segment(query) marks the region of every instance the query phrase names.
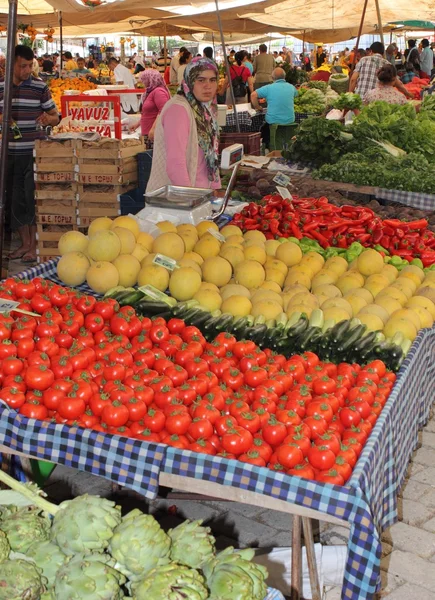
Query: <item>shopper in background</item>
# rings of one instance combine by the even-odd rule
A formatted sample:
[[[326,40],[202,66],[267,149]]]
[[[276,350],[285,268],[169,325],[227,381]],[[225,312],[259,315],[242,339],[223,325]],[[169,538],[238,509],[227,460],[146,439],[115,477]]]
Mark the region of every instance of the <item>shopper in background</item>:
[[[236,53],[234,49],[232,49],[229,54],[228,56],[228,60],[232,65],[235,61],[235,55]]]
[[[209,59],[195,58],[186,67],[179,91],[164,107],[156,122],[153,157],[151,173],[147,188],[147,193],[169,184],[183,186],[218,189],[220,185],[218,153],[218,134],[216,96],[219,73],[216,63]]]
[[[115,57],[111,57],[108,62],[109,69],[113,71],[116,83],[120,85],[122,84],[126,85],[129,89],[134,89],[136,84],[134,76],[128,68],[121,64]],[[120,94],[120,98],[122,109],[125,113],[139,112],[139,101],[136,95],[132,94]]]
[[[18,44],[15,49],[12,94],[11,123],[2,123],[2,136],[9,135],[6,190],[11,214],[11,228],[18,231],[22,245],[8,256],[11,260],[20,259],[23,264],[36,262],[36,236],[35,213],[33,160],[33,150],[35,141],[38,137],[40,127],[53,126],[57,125],[59,121],[57,109],[47,86],[43,81],[32,76],[34,54],[30,47]],[[5,82],[0,80],[0,120],[2,121]],[[14,132],[9,126],[14,123]]]
[[[64,61],[63,68],[67,71],[73,71],[73,70],[78,68],[77,62],[73,59],[71,52],[67,51],[65,52],[64,53]]]
[[[397,45],[394,43],[388,46],[386,50],[386,60],[395,67],[395,63],[397,51]]]
[[[383,67],[390,64],[384,57],[384,45],[380,42],[374,42],[370,48],[372,55],[361,58],[352,74],[350,81],[350,92],[354,92],[363,97],[370,91],[377,87],[378,80],[377,75],[378,71]],[[404,86],[402,82],[396,76],[394,86],[408,98],[414,97]]]
[[[418,50],[416,46],[416,40],[410,39],[408,42],[408,48],[405,52],[405,57],[406,61],[412,64],[417,73],[420,71],[420,56]]]
[[[139,78],[144,85],[145,91],[141,99],[142,104],[140,125],[141,127],[141,135],[148,137],[153,142],[156,121],[158,116],[167,102],[170,100],[170,94],[164,81],[160,73],[155,69],[146,69],[140,73]]]
[[[167,55],[165,59],[164,53],[164,49],[161,49],[160,54],[156,61],[157,68],[159,72],[163,75],[166,69],[166,67],[170,66],[171,62],[171,58]]]
[[[86,63],[86,67],[89,69],[97,68],[95,66],[95,62],[92,54],[90,54]]]
[[[254,91],[254,80],[249,69],[243,64],[246,52],[244,51],[240,51],[235,54],[235,62],[229,66],[234,96],[236,104],[242,104],[248,102],[248,88],[251,93]],[[226,93],[226,105],[232,105],[232,98],[228,78],[226,75],[224,80],[220,87],[218,94],[221,96]]]
[[[85,59],[80,57],[78,57],[76,63],[77,61],[77,69],[73,69],[73,72],[78,74],[79,75],[90,75],[91,73],[89,69],[85,67]]]
[[[405,67],[406,71],[404,75],[402,75],[401,79],[402,83],[406,84],[412,82],[413,79],[418,76],[415,72],[413,65],[410,63],[406,63]]]
[[[315,68],[320,68],[326,61],[326,54],[323,50],[323,46],[318,46],[315,57]]]
[[[213,60],[214,56],[213,49],[212,47],[205,47],[203,50],[203,57],[208,59]]]
[[[267,47],[264,43],[259,46],[259,53],[254,59],[253,65],[255,77],[254,89],[258,89],[272,82],[272,73],[275,67],[275,61],[273,55],[268,54]]]
[[[364,104],[368,104],[377,101],[383,101],[392,104],[402,105],[408,103],[405,95],[396,88],[397,76],[396,67],[390,64],[384,64],[377,73],[378,82],[376,87],[366,93],[363,97]]]
[[[179,66],[177,72],[177,83],[180,84],[183,78],[185,69],[192,59],[192,53],[187,50],[184,51],[184,52],[180,54],[179,61]]]
[[[291,84],[285,81],[285,71],[279,67],[274,69],[272,75],[273,83],[251,93],[251,101],[254,108],[261,109],[257,99],[267,99],[266,125],[261,130],[264,145],[269,148],[270,136],[269,125],[273,124],[284,125],[289,125],[295,122],[294,99],[298,93],[295,87]]]
[[[422,51],[420,55],[420,68],[423,75],[430,77],[433,67],[434,58],[434,54],[430,47],[430,41],[426,38],[421,41],[422,47]]]
[[[243,53],[243,62],[242,60],[243,66],[244,66],[250,71],[251,77],[253,74],[253,67],[252,58],[250,54],[249,55],[247,51],[242,51]]]
[[[187,49],[183,46],[176,55],[174,55],[170,62],[170,85],[176,85],[181,81],[178,77],[178,69],[180,65],[180,58],[183,54],[187,52]]]

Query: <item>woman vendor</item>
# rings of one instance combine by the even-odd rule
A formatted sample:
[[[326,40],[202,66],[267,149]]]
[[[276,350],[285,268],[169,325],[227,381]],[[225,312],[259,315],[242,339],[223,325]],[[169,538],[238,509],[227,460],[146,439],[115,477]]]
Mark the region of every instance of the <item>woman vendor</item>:
[[[155,69],[146,69],[140,73],[139,77],[144,86],[145,90],[141,100],[142,106],[140,123],[141,129],[141,134],[153,141],[155,124],[158,116],[167,102],[170,100],[170,94],[161,74]]]
[[[157,120],[155,129],[153,158],[150,178],[147,187],[147,193],[167,185],[220,189],[218,154],[218,133],[216,100],[217,84],[219,75],[216,63],[208,58],[195,58],[187,66],[177,94],[166,104]]]
[[[368,104],[377,101],[384,101],[391,104],[397,104],[402,105],[407,103],[407,97],[395,87],[397,80],[397,72],[395,67],[390,64],[384,64],[379,70],[377,74],[378,84],[377,82],[377,87],[369,91],[364,95],[363,100],[364,104]]]

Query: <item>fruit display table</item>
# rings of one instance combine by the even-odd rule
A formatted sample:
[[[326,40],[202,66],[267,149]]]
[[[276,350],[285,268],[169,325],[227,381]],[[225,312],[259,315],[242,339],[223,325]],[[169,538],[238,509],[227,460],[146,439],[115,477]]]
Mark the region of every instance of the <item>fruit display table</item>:
[[[435,332],[434,328],[420,332],[400,370],[393,390],[367,442],[351,477],[345,486],[330,485],[215,456],[211,456],[96,431],[29,419],[7,408],[0,407],[0,452],[19,455],[65,465],[105,477],[150,499],[155,498],[161,485],[279,510],[303,518],[314,518],[333,523],[348,524],[350,528],[347,561],[341,598],[359,600],[372,598],[380,585],[381,532],[397,520],[397,494],[403,482],[410,457],[417,444],[419,430],[427,421],[431,405],[434,373]],[[31,278],[41,276],[57,281],[54,260],[23,272],[22,277]]]

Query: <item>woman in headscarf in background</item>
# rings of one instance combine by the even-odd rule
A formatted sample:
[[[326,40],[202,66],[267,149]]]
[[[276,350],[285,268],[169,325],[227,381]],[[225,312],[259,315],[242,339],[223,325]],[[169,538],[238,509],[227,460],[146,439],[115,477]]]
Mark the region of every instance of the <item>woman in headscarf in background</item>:
[[[219,73],[216,63],[209,58],[196,58],[187,65],[177,94],[164,107],[156,123],[152,169],[146,191],[150,192],[167,185],[216,189],[220,188],[218,156],[218,131],[216,97]]]
[[[141,118],[140,122],[141,128],[141,135],[148,137],[152,142],[154,135],[154,129],[157,118],[165,105],[170,99],[170,95],[162,76],[156,69],[146,69],[140,73],[139,77],[144,85],[145,91],[141,99],[142,103]]]

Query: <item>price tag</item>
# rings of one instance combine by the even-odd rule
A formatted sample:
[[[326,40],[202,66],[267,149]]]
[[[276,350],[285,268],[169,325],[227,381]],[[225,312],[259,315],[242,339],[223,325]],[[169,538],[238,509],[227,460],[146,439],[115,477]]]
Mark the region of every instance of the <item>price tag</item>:
[[[175,260],[171,258],[161,254],[156,254],[156,255],[153,260],[153,263],[159,266],[161,266],[165,268],[170,271],[172,271],[176,268],[179,268],[179,266]]]
[[[277,185],[285,187],[289,185],[290,181],[290,177],[280,172],[274,177],[273,181],[277,184]]]
[[[169,304],[170,302],[169,297],[163,292],[162,292],[150,284],[146,285],[138,288],[138,290],[142,292],[146,295],[154,300],[161,301],[162,301]]]
[[[209,233],[219,241],[221,242],[225,242],[226,240],[225,236],[220,233],[217,231],[211,228],[210,228],[206,231]]]
[[[13,311],[27,315],[37,317],[41,317],[41,315],[23,309],[17,308],[20,303],[15,301],[4,299],[0,299],[0,313],[10,312]]]
[[[287,199],[292,200],[293,198],[287,188],[279,186],[276,187],[278,193],[280,194],[283,199]]]
[[[14,301],[5,299],[0,299],[0,313],[10,312],[19,306],[19,302]]]

